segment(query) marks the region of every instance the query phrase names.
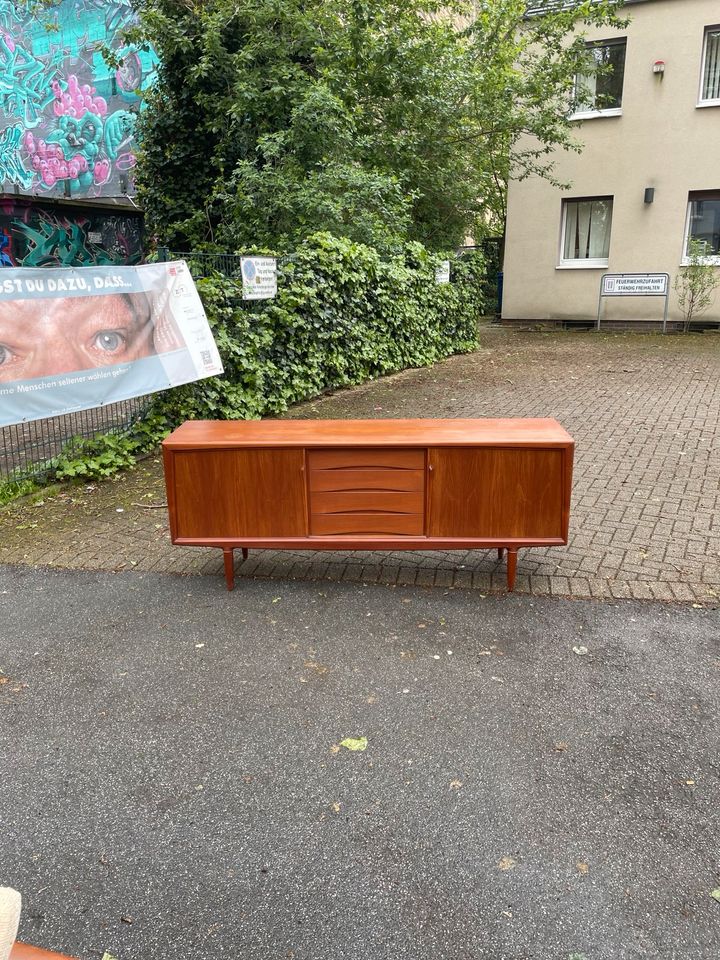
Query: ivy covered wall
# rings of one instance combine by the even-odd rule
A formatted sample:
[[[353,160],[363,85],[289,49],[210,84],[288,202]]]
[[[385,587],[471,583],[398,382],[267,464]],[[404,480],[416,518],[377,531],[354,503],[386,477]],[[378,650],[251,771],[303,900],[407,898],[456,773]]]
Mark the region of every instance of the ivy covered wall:
[[[325,233],[310,236],[279,269],[277,298],[251,303],[242,300],[242,280],[219,275],[199,280],[197,284],[224,364],[225,374],[166,392],[156,401],[155,410],[167,415],[173,426],[187,418],[244,419],[280,413],[294,404],[328,390],[349,386],[408,368],[426,366],[451,355],[477,347],[478,321],[485,311],[485,260],[480,251],[451,260],[451,283],[436,283],[436,271],[443,258],[412,242],[392,256],[381,256],[376,249]]]

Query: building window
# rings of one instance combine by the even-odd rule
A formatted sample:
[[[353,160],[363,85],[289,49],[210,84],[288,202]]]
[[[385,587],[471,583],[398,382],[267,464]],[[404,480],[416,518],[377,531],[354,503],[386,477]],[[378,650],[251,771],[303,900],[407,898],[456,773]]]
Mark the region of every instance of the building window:
[[[701,192],[690,192],[689,197],[688,210],[683,257],[685,263],[687,260],[691,241],[698,241],[704,245],[704,253],[709,262],[720,263],[720,191],[705,191]]]
[[[700,103],[711,104],[720,104],[720,26],[706,29],[705,34],[703,53],[702,78]]]
[[[575,76],[573,117],[583,117],[601,115],[609,116],[621,114],[626,46],[626,38],[587,44],[587,67]]]
[[[612,214],[612,196],[563,201],[560,266],[571,267],[602,267],[608,265],[608,261]]]

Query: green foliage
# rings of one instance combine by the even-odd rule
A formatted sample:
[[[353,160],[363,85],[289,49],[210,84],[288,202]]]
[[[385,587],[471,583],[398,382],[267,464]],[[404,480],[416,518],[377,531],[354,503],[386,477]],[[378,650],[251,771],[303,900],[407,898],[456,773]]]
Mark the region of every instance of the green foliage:
[[[435,284],[435,271],[441,260],[418,243],[407,244],[402,253],[383,260],[376,250],[324,233],[310,237],[280,270],[277,299],[256,304],[242,301],[242,280],[219,275],[199,280],[197,285],[224,364],[224,376],[210,378],[156,395],[147,414],[123,433],[100,434],[90,439],[72,438],[56,458],[45,464],[44,483],[101,479],[135,464],[138,458],[154,449],[170,430],[185,419],[250,419],[282,413],[295,403],[333,389],[348,386],[407,368],[429,365],[453,353],[469,351],[477,347],[477,322],[483,311],[484,259],[478,252],[451,260],[451,284]],[[9,481],[0,486],[0,505],[35,490],[34,482]]]
[[[14,500],[32,493],[37,489],[36,483],[29,479],[22,479],[16,480],[11,479],[0,482],[0,507]]]
[[[508,176],[553,176],[552,148],[578,149],[570,120],[575,74],[588,71],[582,25],[619,27],[615,0],[584,0],[567,8],[550,1],[544,16],[526,19],[526,0],[495,0],[491,3],[421,0],[139,0],[141,26],[129,40],[151,40],[161,59],[158,83],[148,96],[141,122],[138,185],[150,232],[174,249],[200,249],[204,244],[238,251],[256,243],[288,252],[313,231],[326,231],[388,251],[413,238],[436,250],[456,248],[469,235],[478,238],[501,229]]]
[[[173,424],[188,418],[247,419],[281,413],[293,404],[332,389],[356,384],[403,369],[428,365],[455,352],[469,351],[477,345],[477,321],[482,312],[483,259],[478,253],[452,260],[450,284],[435,284],[435,270],[441,259],[416,243],[409,244],[402,253],[385,260],[372,248],[319,233],[300,246],[295,257],[281,268],[277,299],[257,304],[242,302],[242,281],[217,276],[197,282],[225,368],[225,375],[181,387],[159,397],[154,409]]]
[[[530,18],[526,16],[527,0],[495,0],[477,5],[469,30],[468,82],[472,91],[462,127],[473,148],[469,159],[474,171],[470,178],[486,187],[476,193],[475,214],[504,224],[507,185],[510,178],[521,180],[537,175],[564,189],[569,185],[558,180],[554,173],[556,152],[563,150],[581,151],[581,143],[576,136],[578,124],[570,119],[576,100],[575,81],[578,74],[587,75],[589,69],[585,27],[623,28],[628,22],[617,15],[623,0],[582,0],[567,5],[553,0],[536,0],[530,5],[542,12]]]
[[[153,449],[170,430],[170,424],[162,414],[153,414],[136,421],[126,432],[101,434],[91,438],[72,438],[64,447],[60,454],[47,464],[47,477],[50,481],[61,480],[89,480],[107,477],[120,470],[134,465],[138,457]]]
[[[688,242],[687,253],[687,263],[677,275],[673,285],[684,320],[684,332],[688,333],[692,321],[709,307],[714,300],[715,292],[720,284],[720,277],[717,266],[707,261],[707,242],[691,238]]]
[[[141,6],[142,26],[161,57],[158,81],[148,98],[140,129],[142,148],[137,183],[150,229],[172,248],[195,249],[208,242],[230,250],[256,245],[288,249],[319,228],[381,246],[399,242],[409,226],[409,201],[393,171],[362,163],[354,148],[357,131],[352,109],[332,91],[322,73],[324,35],[331,21],[329,4],[316,0],[206,0],[179,5],[170,0],[147,0]]]

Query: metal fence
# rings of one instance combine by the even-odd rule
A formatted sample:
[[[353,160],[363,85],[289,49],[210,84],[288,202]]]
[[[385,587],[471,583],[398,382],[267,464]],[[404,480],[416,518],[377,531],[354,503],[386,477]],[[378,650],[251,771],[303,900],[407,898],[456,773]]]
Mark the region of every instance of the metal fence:
[[[245,254],[203,253],[177,251],[161,246],[158,250],[157,259],[161,262],[181,259],[186,261],[190,272],[194,279],[202,278],[214,273],[220,273],[228,277],[242,279],[241,262]],[[276,257],[277,262],[280,267],[296,259],[294,254]]]
[[[44,480],[52,466],[53,461],[64,448],[66,453],[71,454],[81,441],[106,433],[123,433],[146,412],[149,402],[148,397],[138,397],[118,403],[66,415],[0,428],[0,480]]]

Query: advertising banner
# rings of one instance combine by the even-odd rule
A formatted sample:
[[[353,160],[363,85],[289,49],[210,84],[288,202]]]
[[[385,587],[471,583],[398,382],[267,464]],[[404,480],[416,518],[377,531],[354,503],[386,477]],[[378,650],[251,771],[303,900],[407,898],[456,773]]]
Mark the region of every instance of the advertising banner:
[[[127,267],[5,268],[0,273],[0,427],[105,405],[221,374],[224,370],[200,299],[185,261]]]

